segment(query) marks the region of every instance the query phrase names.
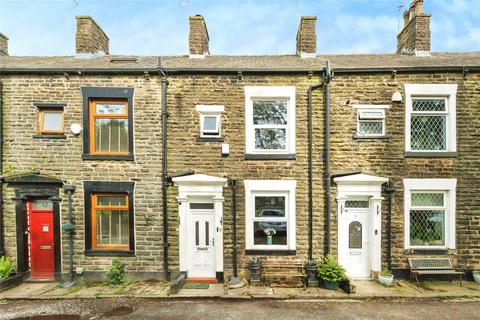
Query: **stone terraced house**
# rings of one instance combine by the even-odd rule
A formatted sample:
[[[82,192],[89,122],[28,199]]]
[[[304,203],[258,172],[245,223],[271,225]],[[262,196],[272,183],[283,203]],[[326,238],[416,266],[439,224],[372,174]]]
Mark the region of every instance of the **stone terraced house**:
[[[397,37],[397,53],[384,54],[321,55],[316,53],[316,17],[302,17],[298,28],[296,54],[263,56],[211,56],[207,28],[202,16],[190,17],[189,56],[121,56],[109,54],[109,38],[90,16],[77,16],[76,55],[60,57],[32,57],[8,56],[7,36],[0,36],[0,147],[3,178],[1,186],[0,255],[8,255],[25,278],[60,279],[74,271],[92,278],[101,278],[114,257],[121,257],[131,278],[174,278],[181,272],[190,278],[229,279],[232,274],[243,276],[251,258],[318,260],[329,252],[337,257],[352,278],[370,278],[386,264],[398,275],[405,275],[409,257],[450,257],[457,268],[469,271],[480,265],[480,145],[480,53],[430,53],[430,15],[422,12],[422,0],[415,0],[404,15],[404,28]]]

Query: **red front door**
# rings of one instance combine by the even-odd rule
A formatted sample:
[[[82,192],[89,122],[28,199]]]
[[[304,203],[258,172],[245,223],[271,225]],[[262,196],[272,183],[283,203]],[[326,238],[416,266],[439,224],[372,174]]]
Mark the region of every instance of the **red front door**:
[[[53,218],[53,209],[51,201],[40,199],[29,202],[30,255],[30,261],[31,277],[39,279],[52,279],[54,272],[54,241]]]

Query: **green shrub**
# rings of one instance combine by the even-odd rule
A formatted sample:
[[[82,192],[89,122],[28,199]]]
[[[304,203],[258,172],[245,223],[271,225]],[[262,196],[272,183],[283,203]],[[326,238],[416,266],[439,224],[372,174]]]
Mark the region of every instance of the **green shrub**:
[[[9,277],[14,271],[13,265],[10,260],[10,259],[4,256],[3,256],[1,257],[0,258],[0,279]]]
[[[324,258],[322,262],[317,265],[317,271],[318,275],[323,281],[328,282],[339,282],[348,279],[345,269],[341,266],[333,256],[329,255]]]
[[[122,285],[127,284],[127,280],[125,276],[124,268],[124,264],[122,263],[118,257],[116,257],[112,259],[112,263],[110,267],[108,269],[106,275],[106,279],[107,277],[106,283],[110,285]]]

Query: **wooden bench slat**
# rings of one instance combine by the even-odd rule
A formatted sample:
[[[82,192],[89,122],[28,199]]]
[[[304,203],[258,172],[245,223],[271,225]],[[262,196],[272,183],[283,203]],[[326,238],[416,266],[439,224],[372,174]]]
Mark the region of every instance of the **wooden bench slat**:
[[[301,278],[301,279],[305,287],[305,280],[306,276],[304,270],[304,265],[303,261],[297,259],[293,260],[279,259],[266,259],[262,261],[262,275],[264,279],[287,278]]]

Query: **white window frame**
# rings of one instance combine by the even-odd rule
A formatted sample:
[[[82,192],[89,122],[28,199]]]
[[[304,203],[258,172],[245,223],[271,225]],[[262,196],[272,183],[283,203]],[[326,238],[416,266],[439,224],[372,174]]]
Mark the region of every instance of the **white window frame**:
[[[244,88],[245,94],[245,102],[246,144],[246,154],[295,154],[295,114],[296,110],[295,105],[295,86],[247,86]],[[272,99],[287,100],[287,114],[286,137],[286,148],[282,150],[260,150],[255,148],[255,126],[253,123],[253,100]],[[268,125],[268,128],[276,126],[274,125]],[[284,125],[278,125],[278,128],[286,126]]]
[[[296,250],[296,202],[295,198],[296,180],[244,180],[245,189],[246,227],[246,250],[270,250],[275,251]],[[254,245],[254,221],[256,221],[255,214],[255,196],[285,196],[285,219],[287,222],[287,245]]]
[[[381,137],[385,136],[386,128],[386,119],[385,110],[391,107],[388,105],[377,105],[359,104],[355,104],[351,106],[357,110],[357,124],[356,135],[363,137]],[[382,134],[365,134],[360,132],[360,122],[363,121],[382,122]],[[376,117],[366,118],[362,119],[361,114],[365,112],[382,112],[382,117],[374,118]]]
[[[440,153],[449,152],[456,152],[456,102],[457,84],[405,84],[405,126],[405,148],[406,152],[430,152]],[[439,114],[446,114],[446,150],[411,150],[411,118],[413,110],[412,107],[412,99],[423,99],[433,98],[446,99],[446,112],[428,112],[432,115]]]
[[[456,230],[456,187],[457,179],[404,179],[404,243],[405,249],[455,249],[456,245]],[[410,210],[412,210],[411,199],[411,192],[440,193],[444,193],[444,203],[445,215],[444,219],[445,223],[445,244],[442,246],[415,246],[410,244]],[[424,210],[426,207],[422,207]]]
[[[217,138],[221,137],[221,115],[224,111],[224,105],[196,105],[196,110],[200,115],[200,137],[205,138]],[[204,130],[204,118],[207,116],[213,116],[217,118],[217,130],[213,131],[209,130]],[[207,134],[212,133],[218,132],[218,134]]]

